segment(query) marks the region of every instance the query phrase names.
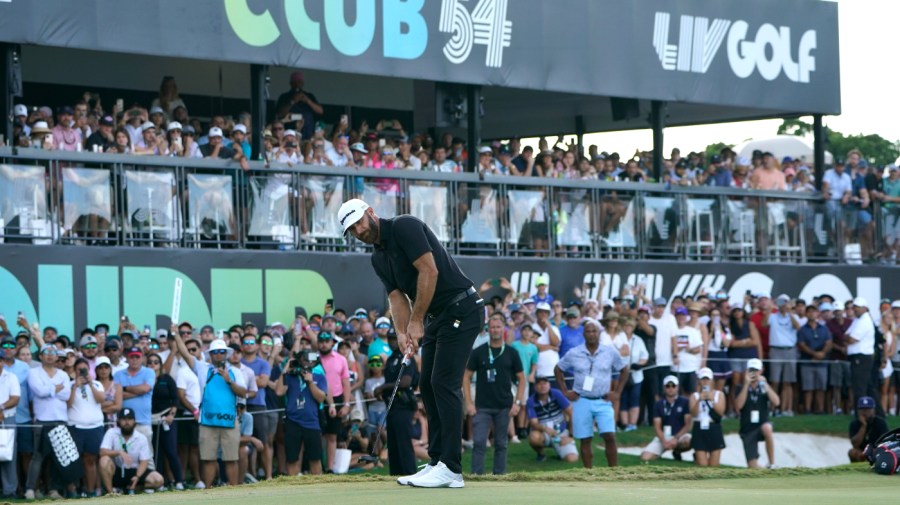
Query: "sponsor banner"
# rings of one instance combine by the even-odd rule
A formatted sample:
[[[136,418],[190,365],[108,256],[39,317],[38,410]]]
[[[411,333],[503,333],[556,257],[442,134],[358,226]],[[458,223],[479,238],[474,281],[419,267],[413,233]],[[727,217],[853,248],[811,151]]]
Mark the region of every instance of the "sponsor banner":
[[[835,114],[840,112],[837,3],[814,0],[758,0],[751,2],[711,2],[704,0],[447,0],[215,0],[129,2],[125,8],[120,0],[97,0],[88,3],[59,0],[12,0],[0,3],[0,41],[222,61],[247,62],[363,74],[633,98],[751,107],[801,112]]]
[[[385,309],[386,295],[371,267],[368,255],[265,251],[233,251],[182,249],[141,249],[63,246],[3,245],[0,249],[0,309],[13,333],[16,329],[16,314],[21,310],[29,322],[58,327],[61,334],[76,335],[82,328],[103,322],[113,326],[125,314],[135,326],[167,327],[172,308],[174,279],[182,280],[180,318],[198,325],[211,324],[218,330],[248,320],[259,325],[281,320],[287,327],[300,306],[309,314],[321,313],[327,299],[333,298],[336,306],[350,313],[358,307]],[[551,294],[565,303],[575,298],[572,288],[586,286],[593,298],[600,294],[607,300],[627,285],[645,284],[649,297],[683,295],[724,290],[732,301],[739,302],[747,291],[789,295],[806,299],[826,293],[841,301],[862,295],[875,310],[881,298],[900,299],[900,285],[887,281],[896,277],[896,267],[702,262],[618,261],[457,256],[460,266],[478,287],[488,280],[506,278],[518,292],[532,293],[537,276],[548,275]],[[503,295],[496,287],[485,295]]]

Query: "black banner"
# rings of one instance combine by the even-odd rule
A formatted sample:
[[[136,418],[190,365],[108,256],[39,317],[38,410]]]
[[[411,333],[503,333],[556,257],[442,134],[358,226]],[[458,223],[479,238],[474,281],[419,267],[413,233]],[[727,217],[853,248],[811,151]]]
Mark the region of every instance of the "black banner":
[[[385,309],[385,292],[371,269],[369,255],[276,251],[225,251],[178,249],[96,248],[92,247],[0,245],[0,310],[12,328],[18,311],[22,311],[29,321],[57,327],[70,336],[84,326],[103,322],[113,326],[124,314],[139,328],[146,324],[155,327],[167,324],[171,314],[175,279],[180,278],[183,284],[180,318],[197,324],[213,324],[217,330],[245,320],[270,323],[280,321],[289,325],[299,306],[310,314],[322,311],[327,299],[334,298],[336,306],[350,312],[359,307]],[[531,292],[538,275],[547,275],[551,294],[565,302],[574,298],[573,288],[593,284],[590,295],[595,297],[604,278],[604,299],[618,293],[626,285],[644,283],[651,297],[726,291],[732,301],[740,301],[746,291],[788,295],[807,299],[825,292],[842,301],[863,295],[874,310],[881,298],[900,299],[896,268],[871,266],[591,260],[458,256],[457,261],[477,287],[489,279],[507,278],[518,292]],[[495,287],[487,296],[501,294]]]

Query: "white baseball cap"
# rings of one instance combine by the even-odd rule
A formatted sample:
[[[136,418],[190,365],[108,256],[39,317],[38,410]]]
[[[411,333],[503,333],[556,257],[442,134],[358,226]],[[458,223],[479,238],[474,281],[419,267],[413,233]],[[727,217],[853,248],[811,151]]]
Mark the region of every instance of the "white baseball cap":
[[[856,297],[853,301],[853,305],[855,306],[867,308],[868,304],[865,298],[861,297]]]
[[[749,369],[758,370],[763,370],[763,364],[761,360],[757,358],[753,358],[748,360],[747,365],[748,371]]]
[[[361,219],[370,205],[359,199],[351,199],[342,204],[338,212],[338,220],[345,234],[350,227]]]
[[[536,311],[541,311],[541,310],[549,312],[551,312],[551,305],[546,302],[541,302],[536,304]]]
[[[236,124],[232,130],[232,134],[234,132],[240,132],[244,134],[248,133],[247,132],[247,127],[243,124]]]
[[[100,356],[95,359],[94,367],[95,369],[101,365],[106,365],[112,367],[111,362],[108,357],[104,356]]]
[[[14,116],[28,116],[28,111],[26,106],[22,104],[19,104],[14,106]]]
[[[703,367],[697,371],[697,375],[699,379],[707,378],[708,379],[713,379],[713,372],[710,368],[706,367]]]
[[[165,113],[163,109],[161,107],[157,106],[152,106],[149,112],[150,115],[157,114],[163,114]]]
[[[155,124],[149,121],[145,121],[141,126],[141,128],[142,132],[151,129],[156,129],[156,128]]]
[[[167,127],[167,131],[170,131],[178,129],[178,130],[182,130],[183,128],[181,123],[177,121],[173,121],[169,123]]]
[[[223,133],[221,128],[217,127],[211,127],[209,131],[208,136],[209,138],[218,137],[223,137]]]
[[[844,303],[839,301],[835,301],[833,304],[833,310],[837,311],[841,311],[845,309]]]
[[[284,131],[283,136],[285,137],[290,136],[299,137],[299,136],[295,130],[291,129],[288,129]]]
[[[376,321],[375,326],[377,327],[380,325],[388,325],[390,328],[391,322],[387,317],[379,317]]]
[[[891,304],[891,308],[900,308],[900,300],[896,300]]]
[[[668,375],[662,380],[663,385],[670,383],[674,383],[676,386],[679,385],[679,379],[674,375]]]

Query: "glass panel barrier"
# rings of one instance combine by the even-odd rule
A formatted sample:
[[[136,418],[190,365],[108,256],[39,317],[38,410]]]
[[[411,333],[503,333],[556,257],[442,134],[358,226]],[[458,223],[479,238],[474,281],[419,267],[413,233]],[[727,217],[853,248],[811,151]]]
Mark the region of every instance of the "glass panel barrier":
[[[294,192],[290,184],[292,180],[289,174],[272,174],[270,175],[249,177],[249,224],[247,241],[251,244],[265,244],[285,249],[295,248],[295,240],[296,230],[291,221],[291,210]]]
[[[179,241],[180,213],[174,171],[151,171],[125,170],[124,175],[125,207],[125,223],[126,243],[130,245],[173,245]]]
[[[62,231],[61,242],[72,243],[79,245],[114,244],[117,224],[113,218],[114,212],[112,201],[113,190],[111,172],[106,169],[76,168],[62,168],[62,207],[61,211]]]
[[[637,225],[638,203],[633,194],[614,191],[610,192],[600,191],[598,199],[599,203],[596,210],[596,248],[598,257],[612,259],[622,259],[638,257],[638,229]]]
[[[398,192],[395,187],[388,186],[372,181],[367,181],[364,186],[364,190],[361,198],[374,209],[376,215],[382,218],[391,218],[398,215]]]
[[[511,189],[506,192],[508,209],[508,221],[505,232],[508,251],[513,255],[527,254],[532,255],[545,255],[550,252],[549,237],[550,227],[553,222],[553,215],[550,211],[545,189],[530,190],[518,189]]]
[[[187,174],[187,217],[186,242],[197,247],[216,247],[220,248],[224,245],[233,245],[237,243],[237,228],[234,211],[233,190],[232,176],[226,175],[197,174]]]
[[[678,202],[676,198],[669,196],[646,196],[642,198],[643,208],[643,241],[645,257],[653,259],[669,259],[679,256],[677,249],[679,242],[678,238],[681,228],[681,222]]]
[[[807,212],[805,202],[797,201],[787,201],[767,199],[766,204],[766,253],[767,259],[780,262],[806,262],[806,235],[803,222]]]
[[[318,249],[328,249],[338,247],[344,244],[342,228],[337,218],[337,213],[344,199],[344,191],[345,181],[344,177],[334,176],[302,175],[301,182],[303,193],[301,208],[301,240],[314,245]]]
[[[47,191],[44,166],[7,165],[3,163],[0,167],[0,242],[23,244],[37,244],[44,245],[52,243],[53,233],[51,221],[47,206]]]
[[[721,241],[718,231],[721,227],[721,221],[717,199],[699,198],[692,195],[686,195],[687,227],[685,250],[687,259],[707,260],[718,258]]]
[[[553,192],[554,224],[553,231],[557,256],[580,257],[592,257],[593,242],[592,237],[592,217],[594,208],[591,191],[587,189],[554,188]]]
[[[422,220],[428,225],[442,243],[446,244],[450,242],[452,236],[449,215],[450,209],[448,204],[449,198],[449,191],[447,187],[441,186],[423,186],[412,183],[409,187],[410,213]]]
[[[726,244],[725,249],[725,258],[748,262],[757,260],[757,219],[756,206],[748,204],[747,199],[739,197],[725,197],[725,210],[724,217],[727,224],[724,232]]]
[[[498,210],[498,191],[488,184],[470,185],[462,184],[460,188],[459,216],[462,221],[460,229],[460,241],[459,248],[460,252],[491,252],[497,255],[501,254],[500,245]]]
[[[889,202],[880,204],[878,211],[880,216],[881,234],[882,240],[881,263],[895,265],[900,257],[900,204]]]

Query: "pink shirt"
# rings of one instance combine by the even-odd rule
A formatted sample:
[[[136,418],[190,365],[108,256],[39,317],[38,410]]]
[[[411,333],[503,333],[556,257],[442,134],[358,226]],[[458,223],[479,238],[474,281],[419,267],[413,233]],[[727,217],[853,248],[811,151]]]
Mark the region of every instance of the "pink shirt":
[[[350,380],[349,370],[346,358],[336,351],[330,353],[320,355],[321,366],[325,371],[326,380],[333,397],[337,397],[343,393],[343,386],[342,379]]]

